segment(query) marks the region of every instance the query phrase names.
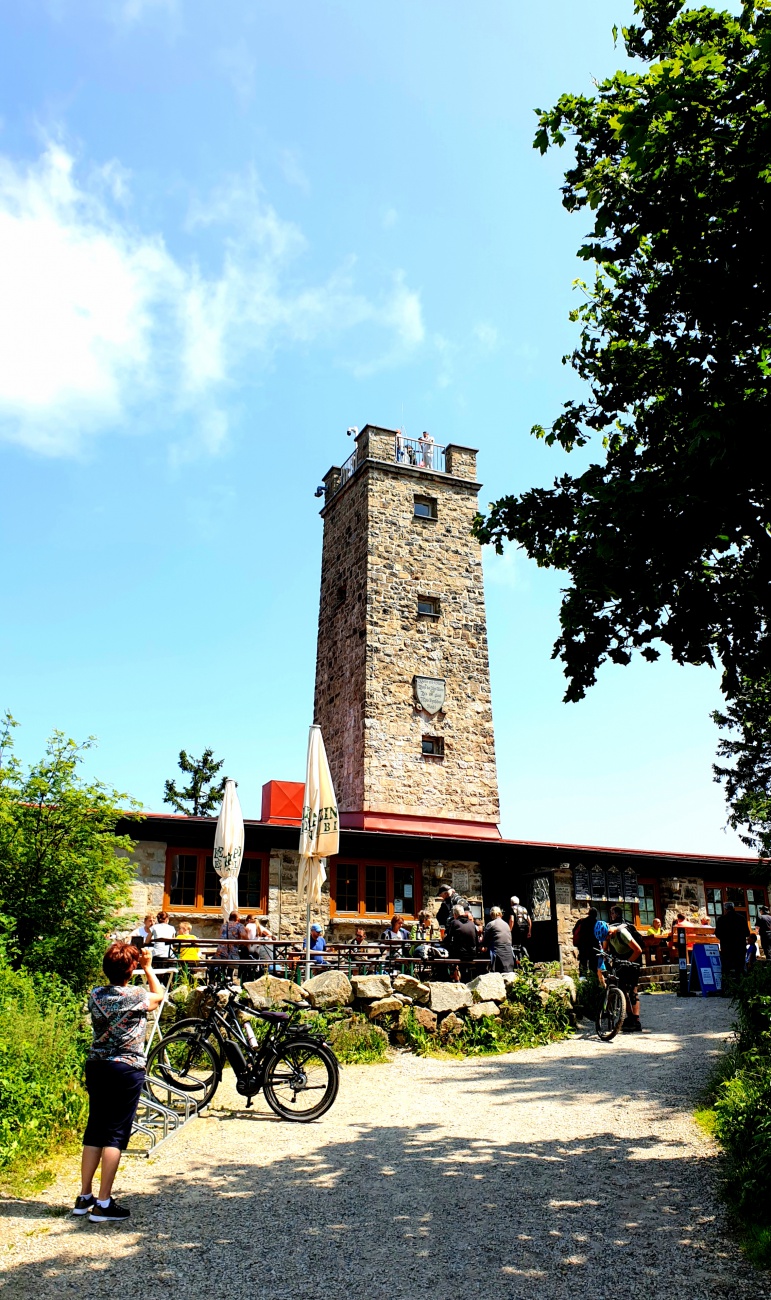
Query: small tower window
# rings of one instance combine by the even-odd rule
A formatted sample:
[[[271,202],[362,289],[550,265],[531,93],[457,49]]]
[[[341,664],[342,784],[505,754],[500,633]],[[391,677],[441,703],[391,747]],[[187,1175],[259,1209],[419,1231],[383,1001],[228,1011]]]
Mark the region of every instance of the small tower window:
[[[423,735],[422,740],[422,754],[426,757],[444,757],[444,738],[440,736]]]
[[[415,495],[414,500],[414,516],[418,518],[433,519],[437,519],[437,503],[436,499],[424,496]]]
[[[440,603],[438,598],[427,596],[418,596],[418,604],[417,611],[419,616],[424,616],[436,619],[440,614]]]

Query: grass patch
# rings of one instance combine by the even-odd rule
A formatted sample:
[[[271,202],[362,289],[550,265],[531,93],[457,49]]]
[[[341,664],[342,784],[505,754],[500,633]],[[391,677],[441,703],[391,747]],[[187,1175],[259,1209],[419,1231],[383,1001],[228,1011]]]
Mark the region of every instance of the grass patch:
[[[716,1133],[716,1117],[714,1108],[710,1107],[698,1108],[694,1113],[694,1117],[695,1121],[705,1134],[713,1138]]]

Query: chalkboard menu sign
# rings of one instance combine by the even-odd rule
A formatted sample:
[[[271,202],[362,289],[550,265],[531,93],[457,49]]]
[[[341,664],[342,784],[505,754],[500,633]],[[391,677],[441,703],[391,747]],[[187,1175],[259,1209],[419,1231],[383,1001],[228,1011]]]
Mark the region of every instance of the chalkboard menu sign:
[[[595,863],[590,870],[590,891],[592,900],[599,901],[604,901],[606,898],[606,889],[605,872],[603,868]]]
[[[589,870],[581,862],[573,867],[573,892],[576,900],[583,901],[591,899]]]
[[[617,901],[623,898],[623,888],[622,873],[619,868],[611,866],[607,870],[606,874],[607,886],[607,896],[610,901]]]
[[[637,874],[630,868],[625,868],[623,874],[623,897],[626,902],[638,902],[638,885]]]

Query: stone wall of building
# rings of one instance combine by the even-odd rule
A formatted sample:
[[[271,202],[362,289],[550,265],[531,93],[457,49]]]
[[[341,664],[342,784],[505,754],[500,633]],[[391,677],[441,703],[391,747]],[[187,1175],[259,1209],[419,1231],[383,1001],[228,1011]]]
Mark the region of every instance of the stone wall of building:
[[[163,908],[166,855],[166,844],[162,842],[146,841],[135,841],[133,852],[129,854],[124,850],[117,850],[118,856],[129,856],[134,868],[135,878],[131,888],[131,903],[122,913],[130,923],[141,921],[148,912],[156,913]]]
[[[326,510],[324,524],[314,712],[314,719],[321,727],[340,812],[359,811],[364,808],[364,777],[363,742],[365,721],[368,498],[366,478],[360,474],[353,477]]]
[[[326,502],[317,665],[315,717],[323,732],[341,811],[396,813],[498,823],[499,813],[481,552],[470,531],[477,506],[475,451],[453,446],[451,460],[458,472],[452,475],[394,462],[394,432],[367,427],[358,437],[360,461],[352,477]],[[417,675],[445,682],[445,701],[440,711],[431,714],[417,703],[414,680]],[[436,518],[415,517],[415,496],[426,496],[436,503]],[[444,746],[444,755],[423,755],[423,736],[436,737]],[[417,613],[419,596],[439,601],[438,616]],[[331,471],[327,483],[339,482],[339,472]]]

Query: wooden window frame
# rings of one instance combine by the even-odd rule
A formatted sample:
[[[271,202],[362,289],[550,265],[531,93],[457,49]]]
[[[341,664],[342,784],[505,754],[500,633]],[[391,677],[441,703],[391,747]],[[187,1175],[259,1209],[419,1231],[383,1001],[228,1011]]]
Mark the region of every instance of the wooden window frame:
[[[163,908],[171,914],[198,914],[206,916],[214,916],[221,915],[221,907],[219,903],[209,906],[203,906],[203,894],[206,858],[213,856],[213,847],[204,849],[191,846],[168,846],[166,852],[166,862],[164,884]],[[195,904],[174,904],[170,903],[171,881],[173,858],[179,854],[198,857],[196,883]],[[269,853],[248,851],[243,856],[243,862],[258,860],[261,864],[260,896],[260,908],[250,906],[248,910],[260,915],[266,915],[268,910],[269,886]]]
[[[415,493],[413,497],[413,518],[428,522],[435,522],[438,518],[438,499],[422,493]],[[418,513],[414,507],[419,504],[424,504],[428,506],[429,514]]]
[[[645,877],[638,876],[638,885],[653,885],[654,912],[654,916],[659,918],[662,923],[662,931],[663,933],[664,921],[661,909],[660,886],[659,880],[653,877]],[[635,903],[636,920],[636,924],[641,924],[639,902],[637,899]]]
[[[748,924],[752,926],[746,895],[746,890],[753,890],[761,893],[766,904],[768,903],[768,889],[761,883],[757,881],[738,881],[712,880],[704,879],[703,883],[705,894],[705,914],[709,916],[706,894],[707,890],[720,890],[722,895],[728,889],[741,889],[745,895],[745,906],[741,910],[746,913]],[[723,897],[723,915],[725,911],[725,901]],[[711,922],[717,918],[710,918]]]
[[[416,919],[423,905],[421,864],[417,861],[362,859],[345,855],[330,860],[330,918],[341,920],[360,920],[368,922],[390,920],[394,911],[393,905],[394,893],[394,869],[404,868],[413,870],[413,910],[409,911],[403,909],[401,913],[406,919]],[[356,911],[339,912],[336,905],[337,867],[338,861],[358,867],[358,907]],[[386,867],[386,912],[367,912],[365,881],[367,867]]]

